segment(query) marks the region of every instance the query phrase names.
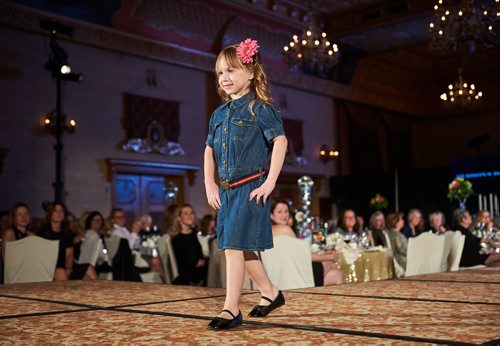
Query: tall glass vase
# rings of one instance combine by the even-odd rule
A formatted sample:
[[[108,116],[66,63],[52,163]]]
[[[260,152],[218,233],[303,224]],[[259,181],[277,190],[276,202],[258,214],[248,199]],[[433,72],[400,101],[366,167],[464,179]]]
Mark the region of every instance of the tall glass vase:
[[[466,202],[467,198],[460,198],[458,199],[459,203],[459,208],[463,210],[464,210],[468,207],[466,207]]]

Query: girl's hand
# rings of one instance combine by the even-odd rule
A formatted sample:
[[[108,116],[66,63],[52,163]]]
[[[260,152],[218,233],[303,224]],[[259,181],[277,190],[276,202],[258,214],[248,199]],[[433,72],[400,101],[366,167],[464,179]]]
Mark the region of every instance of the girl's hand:
[[[249,201],[251,201],[255,196],[256,198],[256,204],[258,204],[261,197],[262,197],[263,203],[265,204],[268,197],[271,194],[275,187],[275,183],[271,182],[270,181],[266,179],[266,181],[259,187],[255,189],[250,193],[249,198],[250,196]]]
[[[219,188],[215,182],[210,183],[206,184],[206,192],[208,203],[211,207],[217,210],[220,209],[221,203],[220,201]]]

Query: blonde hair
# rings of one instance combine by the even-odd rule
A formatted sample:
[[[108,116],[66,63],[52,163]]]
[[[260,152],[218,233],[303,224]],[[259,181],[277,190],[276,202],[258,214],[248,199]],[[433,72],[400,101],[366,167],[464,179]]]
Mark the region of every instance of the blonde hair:
[[[186,208],[190,208],[195,214],[194,208],[189,204],[186,203],[176,207],[174,214],[173,212],[173,223],[171,227],[169,228],[168,233],[171,237],[175,236],[181,232],[182,228],[182,226],[179,220],[179,216],[181,215],[183,209]]]
[[[239,45],[231,45],[222,50],[217,57],[215,65],[215,70],[217,89],[218,94],[226,101],[230,101],[230,96],[223,91],[218,82],[218,73],[221,71],[220,66],[222,59],[231,67],[239,69],[245,69],[250,72],[253,72],[254,77],[249,88],[255,93],[255,99],[249,103],[249,110],[252,115],[254,115],[252,108],[256,101],[260,100],[266,103],[271,103],[272,99],[269,88],[269,85],[259,53],[254,54],[253,62],[243,64],[238,58],[236,54],[236,49]]]

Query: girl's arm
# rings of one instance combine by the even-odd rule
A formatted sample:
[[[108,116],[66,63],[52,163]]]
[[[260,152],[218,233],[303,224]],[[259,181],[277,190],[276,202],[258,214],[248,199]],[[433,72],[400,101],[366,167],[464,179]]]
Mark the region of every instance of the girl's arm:
[[[214,157],[213,148],[207,145],[204,154],[204,167],[205,185],[208,204],[215,209],[220,209],[221,204],[220,199],[219,192],[219,188],[215,182],[215,168],[216,166]]]
[[[269,172],[265,181],[261,186],[254,190],[250,194],[250,201],[256,196],[256,203],[259,203],[261,196],[265,205],[267,198],[271,193],[274,189],[277,180],[285,159],[286,151],[288,143],[287,138],[283,135],[279,135],[273,139],[273,146],[271,158],[271,162]]]

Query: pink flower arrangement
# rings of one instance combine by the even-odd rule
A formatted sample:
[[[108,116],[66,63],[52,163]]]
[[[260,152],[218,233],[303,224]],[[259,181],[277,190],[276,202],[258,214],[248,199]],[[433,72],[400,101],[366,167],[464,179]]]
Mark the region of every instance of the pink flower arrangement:
[[[462,178],[456,178],[448,185],[448,197],[451,201],[453,199],[462,200],[466,200],[470,196],[474,194],[471,182]]]
[[[259,46],[257,41],[249,38],[240,43],[237,48],[236,50],[236,54],[239,59],[243,64],[250,63],[254,61],[253,57],[258,53]]]

